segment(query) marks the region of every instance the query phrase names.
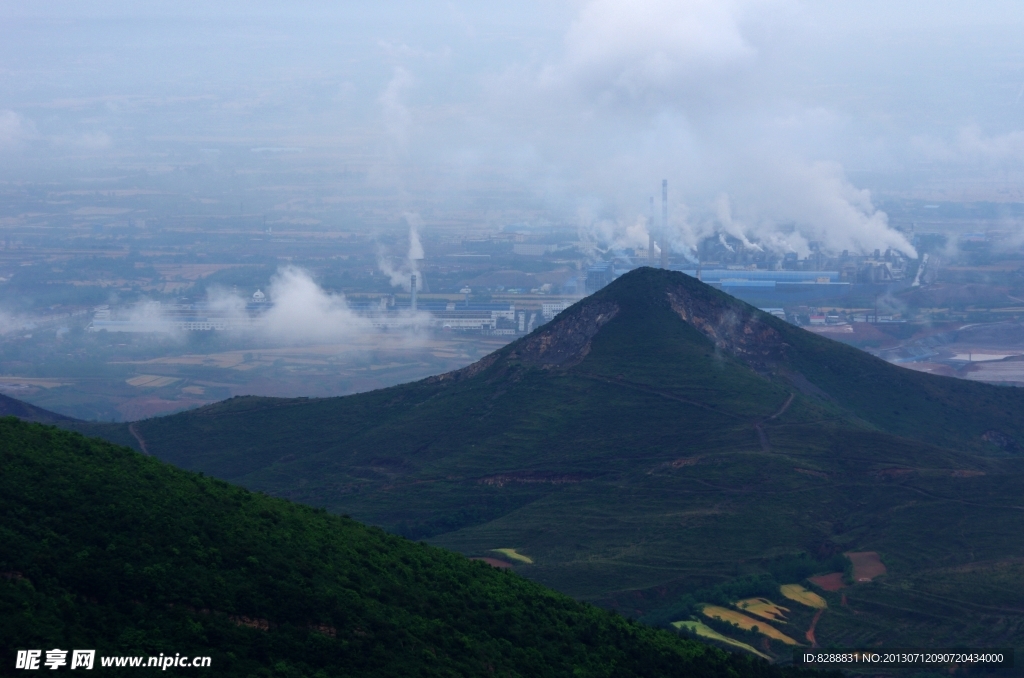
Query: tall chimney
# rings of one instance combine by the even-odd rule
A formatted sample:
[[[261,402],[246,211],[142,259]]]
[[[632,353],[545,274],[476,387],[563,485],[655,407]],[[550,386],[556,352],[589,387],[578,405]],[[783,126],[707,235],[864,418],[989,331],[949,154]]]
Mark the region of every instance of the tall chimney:
[[[654,227],[654,197],[650,196],[650,205],[648,223],[649,240],[648,265],[654,266],[655,254],[655,248],[653,231]]]
[[[415,273],[411,275],[411,308],[414,313],[417,309],[417,276]]]
[[[667,179],[663,179],[662,186],[662,213],[661,244],[661,268],[668,268],[668,248],[667,244],[668,228],[667,222],[668,218],[667,190]]]

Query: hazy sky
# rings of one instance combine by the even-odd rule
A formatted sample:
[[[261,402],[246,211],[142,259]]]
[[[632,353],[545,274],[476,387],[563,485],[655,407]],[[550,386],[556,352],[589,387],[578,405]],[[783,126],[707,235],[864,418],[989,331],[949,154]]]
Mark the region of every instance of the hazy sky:
[[[611,243],[646,245],[641,220],[663,177],[670,180],[674,245],[682,251],[698,236],[716,229],[803,252],[809,239],[821,239],[837,250],[907,245],[875,207],[878,192],[1013,191],[1024,178],[1024,2],[984,2],[980,6],[949,2],[654,0],[511,3],[426,2],[244,2],[0,2],[0,174],[8,178],[71,167],[157,166],[170,155],[258,148],[298,148],[370,167],[382,180],[412,191],[406,172],[434,168],[452,196],[496,179],[528,192]]]

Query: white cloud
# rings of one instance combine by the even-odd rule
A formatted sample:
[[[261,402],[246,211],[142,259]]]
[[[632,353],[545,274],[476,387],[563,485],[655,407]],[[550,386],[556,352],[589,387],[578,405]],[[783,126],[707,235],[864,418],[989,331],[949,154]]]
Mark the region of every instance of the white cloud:
[[[561,190],[575,190],[581,204],[602,204],[600,219],[583,209],[581,233],[604,248],[646,247],[646,196],[656,194],[662,177],[670,180],[670,229],[665,238],[674,251],[689,255],[701,239],[723,233],[739,239],[746,247],[807,253],[810,241],[819,241],[827,250],[865,252],[892,247],[913,255],[911,243],[888,225],[887,215],[874,207],[868,192],[852,185],[834,154],[842,150],[837,140],[849,131],[850,117],[818,103],[788,100],[767,88],[760,78],[768,58],[760,54],[781,37],[764,29],[771,23],[767,9],[784,8],[783,20],[791,18],[793,3],[641,0],[592,0],[583,6],[565,34],[562,52],[538,67],[535,80],[512,71],[502,82],[498,102],[511,105],[507,132],[528,139],[547,175],[568,177]],[[660,213],[652,230],[660,242]]]
[[[391,78],[379,98],[385,130],[393,142],[403,145],[407,143],[410,131],[412,116],[405,102],[406,94],[413,84],[414,80],[410,72],[401,66],[395,66]]]
[[[1016,130],[996,135],[988,135],[976,124],[961,127],[951,141],[924,135],[915,136],[912,141],[913,148],[925,160],[954,164],[959,163],[1024,163],[1024,131]]]
[[[739,26],[740,10],[738,3],[728,0],[643,0],[632,2],[617,0],[593,0],[582,9],[565,36],[565,53],[561,63],[546,67],[541,74],[542,85],[551,88],[569,86],[603,97],[628,102],[657,93],[677,93],[695,82],[719,75],[721,70],[753,57],[754,49],[744,37]]]

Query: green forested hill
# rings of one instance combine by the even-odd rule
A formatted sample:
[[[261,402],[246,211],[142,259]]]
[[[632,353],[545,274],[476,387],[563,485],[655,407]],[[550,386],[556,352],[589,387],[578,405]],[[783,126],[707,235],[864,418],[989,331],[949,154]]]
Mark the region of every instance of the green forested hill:
[[[752,576],[771,576],[792,584],[846,552],[875,551],[883,557],[889,574],[837,596],[817,627],[818,643],[1024,645],[1024,453],[1024,391],[911,372],[780,321],[680,273],[640,268],[575,305],[541,328],[464,370],[399,387],[334,399],[237,398],[191,412],[136,423],[133,430],[156,457],[273,494],[327,509],[478,557],[513,548],[530,559],[509,561],[524,575],[575,596],[653,620],[685,620],[692,614],[692,595]],[[115,441],[130,438],[125,426],[91,428]]]
[[[210,655],[214,676],[274,676],[774,676],[797,675],[651,629],[545,589],[520,576],[318,510],[253,493],[212,478],[185,472],[127,449],[57,429],[6,418],[0,419],[0,598],[0,674],[13,675],[16,649],[96,649],[98,655]]]

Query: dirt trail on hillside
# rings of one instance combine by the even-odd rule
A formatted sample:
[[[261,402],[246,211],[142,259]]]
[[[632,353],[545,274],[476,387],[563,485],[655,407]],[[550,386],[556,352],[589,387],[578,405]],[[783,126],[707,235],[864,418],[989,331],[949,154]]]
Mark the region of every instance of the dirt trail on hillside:
[[[818,622],[824,611],[823,609],[819,609],[813,618],[809,628],[806,633],[805,636],[808,642],[810,642],[813,648],[819,647],[815,635],[815,629]]]
[[[763,451],[770,452],[770,444],[767,435],[763,429],[763,424],[773,420],[782,415],[789,407],[795,398],[795,394],[790,394],[779,410],[765,419],[755,424],[754,426],[759,438]]]
[[[136,424],[134,422],[129,424],[128,430],[137,441],[139,443],[142,453],[148,456],[152,456],[148,451],[145,441],[139,433],[136,428]]]
[[[628,388],[679,402],[707,410],[726,417],[739,418],[736,414],[713,407],[701,402],[685,398],[668,391],[644,384],[626,380],[622,378],[614,378],[586,372],[576,372],[577,376],[605,383]]]

